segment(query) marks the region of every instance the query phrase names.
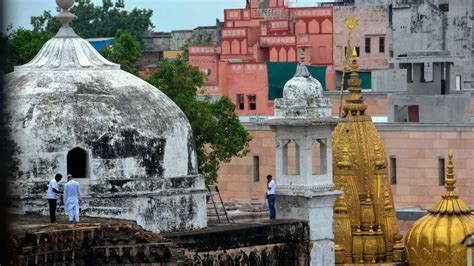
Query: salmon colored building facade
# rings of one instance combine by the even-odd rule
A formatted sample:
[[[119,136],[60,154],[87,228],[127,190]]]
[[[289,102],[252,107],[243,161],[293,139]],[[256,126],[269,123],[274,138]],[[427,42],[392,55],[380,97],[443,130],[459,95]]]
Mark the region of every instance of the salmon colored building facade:
[[[265,2],[268,6],[263,6],[260,0],[249,0],[246,8],[225,10],[225,21],[220,33],[221,39],[220,44],[214,45],[189,45],[189,60],[190,64],[197,67],[208,76],[204,89],[206,94],[227,96],[236,104],[238,114],[244,116],[267,115],[273,115],[273,99],[269,99],[268,62],[297,62],[302,49],[305,49],[305,61],[307,65],[316,66],[333,66],[333,7],[317,7],[291,8],[287,6],[283,0],[270,0]],[[333,90],[336,86],[334,68],[328,67],[326,73],[326,87]]]

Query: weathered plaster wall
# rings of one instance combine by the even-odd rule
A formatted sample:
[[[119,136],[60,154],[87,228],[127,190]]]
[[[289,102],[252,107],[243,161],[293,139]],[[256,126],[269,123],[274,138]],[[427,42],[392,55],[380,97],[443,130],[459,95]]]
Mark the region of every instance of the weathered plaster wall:
[[[471,123],[472,110],[471,109],[471,96],[467,94],[431,95],[418,96],[402,95],[393,94],[388,96],[388,106],[396,106],[400,107],[413,105],[414,106],[419,106],[419,121],[423,123]],[[397,122],[395,107],[393,108],[389,108],[388,113],[388,122]]]
[[[84,200],[81,214],[102,217],[130,219],[136,221],[145,228],[156,232],[193,229],[206,227],[205,189],[203,177],[197,174],[197,162],[190,124],[184,114],[169,98],[154,87],[131,74],[118,70],[34,71],[16,71],[6,76],[6,89],[8,118],[7,123],[11,130],[11,139],[15,146],[10,179],[11,187],[12,213],[47,213],[46,186],[56,173],[68,174],[68,164],[67,155],[73,148],[80,147],[86,152],[85,177],[76,179],[81,183]]]
[[[334,16],[334,64],[337,70],[341,70],[343,66],[345,47],[347,47],[348,29],[346,25],[346,21],[348,17],[356,17],[358,24],[351,34],[351,45],[354,47],[359,47],[360,52],[358,56],[358,63],[361,69],[367,70],[378,69],[385,69],[389,68],[388,61],[390,54],[389,44],[391,43],[391,37],[389,24],[387,7],[381,5],[369,6],[365,5],[361,6],[339,6],[333,8]],[[365,39],[370,37],[370,53],[366,53],[365,46]],[[384,37],[384,51],[380,53],[379,44],[379,38]]]
[[[457,57],[454,64],[454,69],[455,75],[462,75],[462,81],[471,80],[472,70],[472,9],[467,7],[472,7],[472,0],[450,1],[448,12],[443,12],[437,5],[437,1],[418,1],[417,3],[394,5],[393,12],[393,49],[395,57],[412,51],[437,50],[445,50],[450,52],[451,56]],[[471,88],[471,83],[464,83],[462,86],[466,88]]]
[[[192,30],[177,30],[169,32],[153,32],[147,33],[143,36],[142,41],[144,45],[144,51],[157,51],[180,50],[187,42],[208,43],[217,43],[219,39],[217,27],[198,27]]]

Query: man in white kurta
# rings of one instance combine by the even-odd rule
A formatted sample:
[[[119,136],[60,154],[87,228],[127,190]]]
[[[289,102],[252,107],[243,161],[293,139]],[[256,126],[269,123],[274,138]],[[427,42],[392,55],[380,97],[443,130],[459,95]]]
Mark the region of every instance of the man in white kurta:
[[[74,180],[73,179],[72,175],[69,174],[67,177],[68,181],[65,185],[64,188],[64,203],[69,215],[69,222],[71,223],[74,221],[79,224],[79,203],[81,199],[80,186],[78,182]]]

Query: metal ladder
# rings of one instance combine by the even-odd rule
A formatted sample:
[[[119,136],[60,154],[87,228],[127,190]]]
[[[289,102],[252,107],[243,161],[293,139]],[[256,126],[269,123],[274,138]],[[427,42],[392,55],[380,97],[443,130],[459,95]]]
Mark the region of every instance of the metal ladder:
[[[217,217],[219,223],[221,223],[221,219],[220,214],[218,208],[218,204],[220,204],[223,210],[223,212],[228,223],[231,223],[231,220],[229,218],[225,207],[217,185],[207,185],[208,193],[209,198],[207,203],[208,205],[212,203],[211,209],[212,208],[213,208]],[[217,194],[218,196],[218,200],[213,199]]]

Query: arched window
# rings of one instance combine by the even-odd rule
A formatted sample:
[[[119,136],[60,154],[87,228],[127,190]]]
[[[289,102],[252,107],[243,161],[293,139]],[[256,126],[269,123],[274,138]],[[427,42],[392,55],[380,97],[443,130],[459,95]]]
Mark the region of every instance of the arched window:
[[[87,152],[84,150],[78,147],[77,147],[73,149],[67,154],[67,174],[71,174],[73,177],[80,178],[86,178],[87,176],[87,164],[88,166],[87,159]]]

